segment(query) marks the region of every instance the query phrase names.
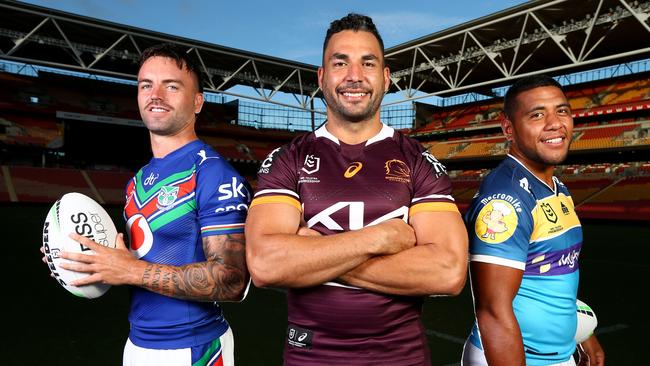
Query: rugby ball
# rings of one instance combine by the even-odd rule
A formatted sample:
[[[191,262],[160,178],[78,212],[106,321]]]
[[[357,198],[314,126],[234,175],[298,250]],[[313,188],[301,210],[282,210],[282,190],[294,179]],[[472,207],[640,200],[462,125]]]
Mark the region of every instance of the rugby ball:
[[[586,304],[580,300],[576,300],[577,308],[577,327],[575,337],[576,343],[581,343],[588,339],[593,333],[597,325],[597,318],[593,310]]]
[[[105,246],[115,248],[116,244],[117,230],[108,213],[94,200],[80,193],[68,193],[55,202],[47,214],[43,228],[42,239],[43,251],[49,268],[53,276],[59,284],[74,295],[85,298],[96,298],[103,295],[111,286],[104,284],[96,284],[77,287],[69,285],[71,281],[88,276],[87,273],[76,272],[60,268],[60,264],[67,260],[60,258],[59,253],[62,251],[89,254],[95,254],[92,250],[70,238],[69,234],[75,232]]]

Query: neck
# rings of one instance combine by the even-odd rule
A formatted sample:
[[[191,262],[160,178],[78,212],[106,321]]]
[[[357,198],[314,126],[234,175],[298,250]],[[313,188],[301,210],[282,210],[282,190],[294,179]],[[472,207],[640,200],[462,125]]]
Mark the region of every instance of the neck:
[[[343,121],[328,114],[328,120],[326,126],[327,130],[334,136],[344,143],[352,145],[358,144],[368,140],[378,134],[382,128],[382,124],[379,118],[379,114],[370,119],[358,122]]]
[[[510,154],[515,157],[534,175],[541,180],[546,183],[549,187],[553,188],[553,178],[554,166],[552,165],[543,164],[530,160],[525,157],[518,154],[516,152],[510,151]]]
[[[191,142],[198,139],[198,138],[193,128],[188,131],[182,131],[178,134],[169,136],[161,135],[157,135],[150,132],[150,138],[152,153],[155,158],[163,158],[170,153]]]

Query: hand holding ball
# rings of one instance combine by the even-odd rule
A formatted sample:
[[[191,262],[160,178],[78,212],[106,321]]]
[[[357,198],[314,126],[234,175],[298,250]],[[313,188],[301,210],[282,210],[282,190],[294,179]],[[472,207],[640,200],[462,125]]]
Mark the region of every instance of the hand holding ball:
[[[115,248],[116,244],[117,230],[109,215],[99,204],[90,198],[80,193],[68,193],[54,203],[47,215],[43,229],[43,251],[48,265],[55,279],[67,290],[77,296],[87,298],[95,298],[103,295],[111,286],[106,284],[96,284],[77,287],[68,284],[73,281],[85,277],[89,274],[68,270],[60,267],[60,263],[69,262],[58,255],[62,251],[75,253],[94,254],[92,250],[69,237],[69,233],[76,233],[107,247]]]

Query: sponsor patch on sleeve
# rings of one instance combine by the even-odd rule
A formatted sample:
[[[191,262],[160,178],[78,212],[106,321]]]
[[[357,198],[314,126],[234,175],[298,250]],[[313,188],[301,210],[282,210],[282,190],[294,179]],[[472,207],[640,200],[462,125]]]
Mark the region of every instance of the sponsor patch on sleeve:
[[[518,217],[514,207],[508,202],[504,200],[495,199],[489,201],[480,211],[475,223],[475,233],[478,238],[483,241],[490,244],[497,244],[503,242],[512,236],[516,229],[518,222]]]

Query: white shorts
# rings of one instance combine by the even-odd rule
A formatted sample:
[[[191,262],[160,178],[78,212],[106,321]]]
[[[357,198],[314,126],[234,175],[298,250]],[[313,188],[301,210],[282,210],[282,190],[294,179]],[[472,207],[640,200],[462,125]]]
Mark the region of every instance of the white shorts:
[[[220,347],[215,348],[210,346],[212,342],[206,345],[189,348],[177,349],[154,349],[144,348],[134,345],[128,338],[124,348],[123,361],[123,366],[146,366],[150,365],[161,366],[234,366],[234,340],[232,330],[229,328],[219,339]]]
[[[461,362],[461,366],[488,366],[488,364],[483,351],[474,345],[467,339],[463,348],[463,353]],[[564,362],[553,364],[547,366],[577,366],[572,356],[570,359]]]

